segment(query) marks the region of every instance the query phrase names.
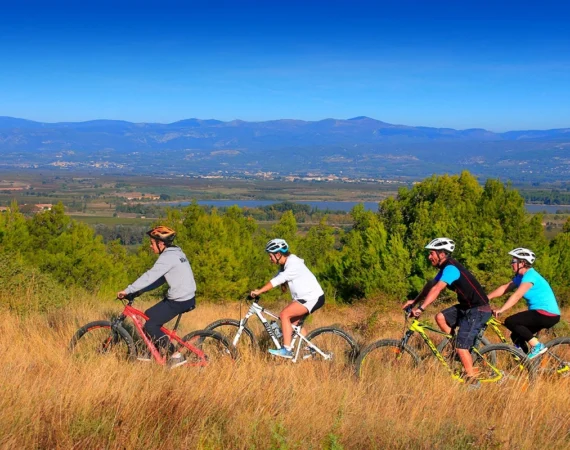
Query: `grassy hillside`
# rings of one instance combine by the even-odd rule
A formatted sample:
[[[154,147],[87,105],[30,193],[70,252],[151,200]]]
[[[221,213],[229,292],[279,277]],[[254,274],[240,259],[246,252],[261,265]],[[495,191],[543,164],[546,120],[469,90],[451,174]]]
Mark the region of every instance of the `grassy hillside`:
[[[386,376],[374,383],[358,382],[349,371],[331,371],[327,365],[308,362],[297,364],[260,357],[249,358],[223,370],[180,368],[171,371],[149,363],[120,363],[113,360],[73,361],[66,352],[66,346],[78,326],[117,312],[121,305],[92,298],[73,302],[70,308],[51,313],[21,317],[5,311],[0,326],[0,354],[3,360],[0,370],[0,448],[165,449],[169,448],[230,449],[308,449],[419,448],[432,449],[499,448],[503,449],[568,448],[570,436],[570,377],[555,383],[542,380],[530,391],[520,392],[508,386],[485,386],[477,391],[469,391],[452,380],[438,368],[432,367],[398,377]],[[357,335],[361,341],[370,341],[378,337],[397,337],[402,333],[401,318],[396,309],[378,314],[371,321],[372,309],[365,307],[338,309],[329,306],[315,315],[309,328],[338,322]],[[199,305],[195,311],[185,315],[182,332],[200,328],[220,317],[239,317],[239,305]]]

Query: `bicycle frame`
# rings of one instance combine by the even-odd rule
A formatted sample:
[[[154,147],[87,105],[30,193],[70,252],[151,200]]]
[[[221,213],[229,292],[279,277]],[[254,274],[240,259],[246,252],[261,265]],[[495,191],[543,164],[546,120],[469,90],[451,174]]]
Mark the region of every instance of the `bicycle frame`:
[[[134,324],[138,334],[143,340],[151,353],[152,357],[161,365],[165,365],[167,359],[166,355],[163,356],[152,341],[147,335],[143,328],[143,323],[141,320],[147,321],[149,318],[141,311],[132,306],[133,300],[128,300],[121,315],[112,322],[112,330],[119,326],[129,317]],[[173,330],[171,330],[161,327],[161,331],[169,338],[170,342],[174,342],[186,348],[193,353],[199,358],[199,362],[190,365],[202,367],[208,365],[207,357],[202,351],[191,344],[182,340],[175,332],[179,324],[181,315],[179,315],[177,321]]]
[[[414,318],[404,335],[401,342],[402,348],[406,345],[411,336],[415,333],[419,334],[430,349],[434,355],[450,374],[453,379],[463,382],[464,381],[460,373],[458,373],[451,368],[443,356],[438,350],[436,346],[427,334],[426,330],[434,332],[450,339],[453,337],[451,335],[434,328],[428,324],[420,322],[420,321]],[[478,342],[485,330],[486,326],[482,328],[477,336],[473,346],[469,349],[470,353],[474,353],[480,357],[497,375],[499,380],[502,376],[501,371],[481,355],[477,348]],[[408,313],[405,313],[405,321],[408,322]],[[481,380],[481,382],[491,382],[496,380]]]
[[[275,334],[264,314],[280,322],[280,318],[268,310],[259,305],[259,299],[255,299],[252,303],[244,317],[240,321],[240,325],[232,341],[232,345],[236,348],[244,329],[249,319],[253,316],[257,316],[266,331],[270,337],[276,349],[283,348]],[[293,332],[292,336],[291,347],[295,349],[294,355],[291,362],[298,362],[302,342],[304,342],[307,348],[319,354],[326,360],[332,359],[332,355],[327,354],[323,352],[316,346],[304,337],[301,332],[305,319],[301,319],[297,325],[292,325]],[[301,358],[306,359],[311,357],[311,355],[306,355]]]
[[[502,332],[500,328],[502,326],[504,326],[504,324],[498,320],[493,316],[491,316],[491,317],[487,322],[483,331],[489,326],[498,337],[502,343],[508,344],[508,342],[505,336]]]

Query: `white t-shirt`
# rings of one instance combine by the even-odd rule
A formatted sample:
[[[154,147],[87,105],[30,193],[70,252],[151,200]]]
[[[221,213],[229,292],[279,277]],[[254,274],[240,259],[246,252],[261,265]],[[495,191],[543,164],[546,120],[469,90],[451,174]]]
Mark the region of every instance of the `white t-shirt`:
[[[297,300],[316,301],[324,293],[316,278],[313,274],[306,266],[303,259],[301,259],[292,253],[287,258],[283,271],[281,272],[270,281],[273,287],[275,287],[287,282],[293,300]]]

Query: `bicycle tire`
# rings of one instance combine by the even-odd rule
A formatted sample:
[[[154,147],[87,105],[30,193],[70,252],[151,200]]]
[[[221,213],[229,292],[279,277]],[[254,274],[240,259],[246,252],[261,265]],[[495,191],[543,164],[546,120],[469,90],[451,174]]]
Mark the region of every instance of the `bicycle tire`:
[[[340,367],[351,366],[358,356],[359,348],[354,338],[349,334],[340,328],[331,326],[316,329],[307,334],[306,339],[312,343],[330,358],[326,361],[331,361],[333,365]],[[321,354],[300,342],[302,347],[301,354],[302,359],[322,360],[326,359]]]
[[[198,354],[183,346],[178,347],[178,351],[182,353],[186,360],[188,366],[200,366],[202,367],[220,363],[224,361],[232,361],[236,359],[238,354],[237,350],[229,341],[226,337],[216,331],[203,329],[191,332],[182,338],[183,341],[198,349],[204,353],[205,359]]]
[[[124,360],[131,361],[136,359],[136,352],[133,340],[130,334],[121,325],[116,325],[113,327],[111,322],[107,321],[95,321],[87,324],[78,329],[71,340],[68,349],[76,359],[87,359],[103,355],[107,355],[115,357],[120,360]]]
[[[204,329],[216,331],[226,337],[231,345],[233,345],[233,340],[240,326],[240,321],[233,319],[220,319],[206,326]],[[243,353],[246,351],[255,351],[259,349],[259,344],[252,330],[246,326],[245,326],[237,346],[238,352]]]
[[[370,344],[361,351],[355,363],[355,371],[358,378],[368,381],[370,381],[384,375],[388,372],[396,370],[406,370],[413,369],[419,366],[421,359],[413,349],[407,345],[402,346],[402,342],[398,340],[388,339],[383,339]]]
[[[481,349],[474,359],[473,365],[474,369],[477,373],[477,378],[481,383],[517,384],[524,388],[528,387],[535,380],[535,371],[533,365],[522,351],[512,346],[505,344],[492,344]],[[492,353],[494,361],[489,357]]]
[[[560,337],[551,340],[544,344],[547,348],[547,352],[537,358],[535,365],[537,372],[541,375],[553,378],[570,378],[570,337]]]

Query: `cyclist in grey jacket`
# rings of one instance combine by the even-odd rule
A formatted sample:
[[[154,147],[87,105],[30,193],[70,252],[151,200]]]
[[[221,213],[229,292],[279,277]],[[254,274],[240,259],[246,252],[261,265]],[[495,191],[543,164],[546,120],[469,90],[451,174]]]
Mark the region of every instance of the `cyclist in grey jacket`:
[[[127,295],[137,292],[142,293],[156,288],[167,282],[169,288],[166,297],[160,302],[148,309],[145,313],[149,318],[143,327],[147,333],[159,347],[172,349],[168,338],[160,329],[164,324],[180,314],[193,310],[195,306],[195,297],[196,285],[191,267],[186,256],[180,248],[172,245],[176,232],[170,228],[163,226],[158,226],[147,232],[150,238],[150,246],[154,253],[160,256],[152,268],[146,272],[125,289],[117,294],[117,298],[123,298]],[[175,367],[186,362],[181,354],[177,352],[170,357],[170,366]]]

